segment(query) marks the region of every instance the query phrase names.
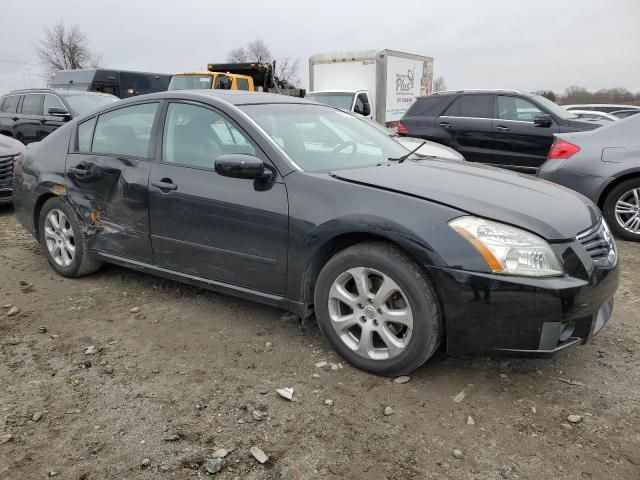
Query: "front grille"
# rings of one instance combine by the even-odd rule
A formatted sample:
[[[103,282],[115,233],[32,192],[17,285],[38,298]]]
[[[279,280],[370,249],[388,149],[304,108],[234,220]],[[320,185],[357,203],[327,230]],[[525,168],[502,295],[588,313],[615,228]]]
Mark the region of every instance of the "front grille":
[[[13,169],[14,161],[14,156],[10,156],[6,157],[0,157],[0,189],[12,188]]]
[[[603,218],[599,223],[587,230],[579,234],[576,238],[585,248],[593,260],[596,266],[601,267],[610,267],[615,265],[617,260],[617,251],[614,239],[609,228]]]

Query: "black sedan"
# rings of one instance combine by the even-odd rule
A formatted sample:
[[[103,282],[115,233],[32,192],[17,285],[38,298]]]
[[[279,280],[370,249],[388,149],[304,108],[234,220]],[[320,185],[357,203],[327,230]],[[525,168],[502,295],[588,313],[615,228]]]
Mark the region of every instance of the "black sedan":
[[[354,366],[383,375],[407,373],[424,363],[443,342],[451,353],[517,352],[523,354],[550,354],[587,341],[610,318],[618,277],[616,246],[597,207],[584,197],[549,183],[493,168],[417,156],[357,117],[337,109],[286,96],[233,92],[175,91],[132,98],[65,125],[42,142],[32,145],[16,168],[15,202],[18,219],[40,242],[53,270],[73,278],[93,272],[105,261],[280,307],[305,318],[314,314],[329,343]]]

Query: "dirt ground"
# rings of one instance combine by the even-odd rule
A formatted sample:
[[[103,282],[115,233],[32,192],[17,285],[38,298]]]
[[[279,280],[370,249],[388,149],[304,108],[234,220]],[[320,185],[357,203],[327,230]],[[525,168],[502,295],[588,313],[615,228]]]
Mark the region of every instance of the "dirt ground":
[[[0,308],[0,362],[0,479],[12,479],[139,479],[208,477],[203,465],[220,447],[230,451],[215,478],[226,479],[615,479],[640,479],[640,281],[640,245],[619,242],[623,272],[613,319],[592,343],[550,360],[459,358],[439,353],[403,385],[350,368],[330,349],[315,326],[303,326],[275,309],[107,265],[93,276],[75,280],[60,278],[50,269],[35,240],[20,228],[10,208],[0,208]],[[259,464],[248,451],[256,445],[270,457],[266,464]],[[279,387],[294,387],[294,401],[288,402],[275,392]],[[315,367],[319,361],[342,365],[335,370]],[[569,414],[583,417],[577,424],[567,422]],[[94,355],[83,353],[87,346],[97,347]],[[388,405],[396,412],[390,416],[382,414]],[[8,317],[10,304],[21,310]],[[452,450],[461,450],[463,458],[455,458]],[[461,391],[465,399],[453,401]]]

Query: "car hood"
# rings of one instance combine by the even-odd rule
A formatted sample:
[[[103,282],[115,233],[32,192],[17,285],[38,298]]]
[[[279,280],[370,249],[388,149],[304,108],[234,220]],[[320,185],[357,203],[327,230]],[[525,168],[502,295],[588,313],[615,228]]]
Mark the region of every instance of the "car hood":
[[[516,173],[487,166],[441,160],[425,160],[346,170],[337,170],[330,173],[334,178],[409,195],[444,204],[473,215],[506,223],[531,231],[550,241],[568,240],[597,223],[601,217],[598,207],[582,195],[553,183]]]

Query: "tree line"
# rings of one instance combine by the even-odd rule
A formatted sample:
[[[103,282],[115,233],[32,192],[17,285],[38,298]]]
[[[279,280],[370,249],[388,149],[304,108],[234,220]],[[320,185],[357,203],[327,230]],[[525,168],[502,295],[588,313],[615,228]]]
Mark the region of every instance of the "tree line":
[[[44,37],[36,47],[36,51],[43,69],[45,78],[49,83],[58,71],[101,67],[102,57],[92,52],[87,35],[76,25],[67,25],[61,21],[52,26],[43,28]],[[275,59],[276,63],[275,75],[281,80],[287,82],[295,87],[301,87],[301,82],[299,76],[299,59],[284,56],[276,58],[265,43],[258,39],[251,42],[245,47],[240,47],[230,50],[227,56],[227,61],[233,63],[257,62],[262,63],[272,63]]]
[[[550,90],[539,90],[537,93],[561,105],[582,104],[591,104],[589,103],[599,104],[606,103],[619,104],[640,105],[640,92],[634,93],[628,89],[621,87],[602,89],[595,91],[591,91],[582,86],[570,86],[561,93],[556,93]]]

